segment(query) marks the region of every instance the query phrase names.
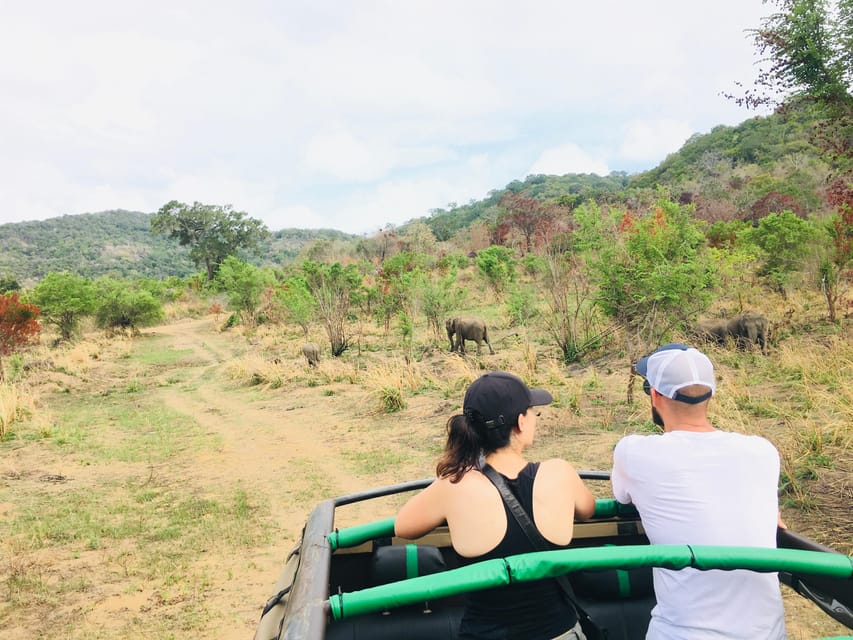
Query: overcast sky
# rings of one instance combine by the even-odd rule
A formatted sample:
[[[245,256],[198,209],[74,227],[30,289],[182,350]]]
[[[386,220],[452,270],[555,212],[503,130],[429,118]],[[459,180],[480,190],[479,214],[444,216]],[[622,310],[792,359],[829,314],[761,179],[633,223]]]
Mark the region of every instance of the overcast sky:
[[[314,0],[224,1],[144,0],[0,2],[0,223],[117,209],[153,212],[170,200],[232,205],[276,230],[288,227],[331,228],[362,234],[428,214],[431,209],[480,198],[530,174],[636,172],[654,167],[695,132],[705,133],[718,124],[736,124],[754,115],[719,95],[755,78],[757,58],[747,32],[773,9],[759,0],[576,1]]]

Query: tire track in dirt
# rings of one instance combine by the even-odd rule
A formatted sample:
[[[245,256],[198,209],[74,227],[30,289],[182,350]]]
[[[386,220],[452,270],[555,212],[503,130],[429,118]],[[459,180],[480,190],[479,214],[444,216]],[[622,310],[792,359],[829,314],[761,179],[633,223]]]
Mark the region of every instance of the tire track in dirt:
[[[153,397],[173,411],[192,417],[205,433],[219,437],[222,446],[183,456],[165,469],[170,481],[197,487],[199,491],[223,495],[238,487],[248,492],[250,503],[266,505],[275,528],[270,545],[242,552],[236,549],[230,557],[204,559],[218,589],[207,601],[212,608],[234,612],[240,621],[234,629],[218,628],[217,638],[244,638],[251,635],[262,607],[270,592],[286,556],[296,542],[309,511],[320,500],[368,487],[374,484],[347,471],[347,463],[336,446],[340,424],[353,418],[363,401],[362,392],[352,390],[326,397],[321,386],[271,391],[259,399],[256,388],[241,388],[224,377],[222,370],[227,361],[246,352],[242,340],[215,331],[208,319],[157,327],[156,333],[164,347],[193,351],[182,371],[185,382],[152,389]],[[388,514],[370,514],[366,517],[380,517]]]

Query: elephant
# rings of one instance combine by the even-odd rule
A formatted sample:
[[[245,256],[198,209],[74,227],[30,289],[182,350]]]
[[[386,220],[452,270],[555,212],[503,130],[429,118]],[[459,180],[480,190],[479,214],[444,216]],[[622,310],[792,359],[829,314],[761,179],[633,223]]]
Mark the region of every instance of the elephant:
[[[745,348],[755,345],[759,346],[762,353],[766,355],[766,350],[768,331],[768,320],[762,315],[753,311],[746,311],[730,319],[702,321],[697,324],[695,332],[698,337],[721,344],[725,344],[730,336],[739,348]]]
[[[484,320],[476,317],[458,317],[446,320],[446,328],[448,337],[450,341],[450,348],[451,352],[458,350],[461,354],[465,354],[465,340],[474,340],[477,344],[477,354],[479,355],[481,351],[481,345],[484,341],[489,348],[490,353],[494,355],[495,353],[489,341],[487,328]],[[454,334],[457,338],[454,344]]]
[[[303,344],[302,351],[307,360],[309,366],[313,367],[317,367],[320,357],[320,346],[316,343],[311,342]]]

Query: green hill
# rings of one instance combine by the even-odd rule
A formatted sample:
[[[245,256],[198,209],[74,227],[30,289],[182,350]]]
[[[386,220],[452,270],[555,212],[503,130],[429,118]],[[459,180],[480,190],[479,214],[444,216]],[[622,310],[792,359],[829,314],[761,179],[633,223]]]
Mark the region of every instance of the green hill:
[[[46,220],[0,224],[0,275],[12,276],[22,284],[33,284],[50,272],[66,270],[92,279],[102,275],[162,278],[170,276],[186,276],[199,271],[188,257],[188,250],[170,238],[149,232],[152,214],[131,211],[116,210],[63,216]],[[333,230],[314,230],[286,229],[272,233],[270,239],[262,245],[257,255],[245,257],[258,264],[282,264],[293,260],[303,246],[319,238],[348,239],[354,236]]]

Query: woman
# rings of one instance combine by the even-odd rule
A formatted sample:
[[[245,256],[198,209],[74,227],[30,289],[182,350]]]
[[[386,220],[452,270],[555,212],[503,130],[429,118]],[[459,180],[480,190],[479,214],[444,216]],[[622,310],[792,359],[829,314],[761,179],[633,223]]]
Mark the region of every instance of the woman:
[[[448,436],[444,452],[437,465],[437,479],[425,490],[411,498],[401,509],[395,521],[395,535],[409,539],[416,538],[447,522],[452,544],[466,564],[535,550],[505,505],[497,489],[480,470],[480,454],[485,454],[485,462],[501,474],[544,538],[555,549],[568,545],[572,538],[574,518],[587,519],[593,515],[595,500],[571,465],[560,458],[529,464],[522,453],[533,443],[538,413],[535,407],[548,404],[554,399],[546,390],[528,388],[520,378],[505,372],[492,372],[484,375],[469,386],[463,402],[463,414],[451,417],[447,423]],[[470,593],[458,637],[467,639],[536,640],[583,638],[574,609],[555,580],[547,579]]]

